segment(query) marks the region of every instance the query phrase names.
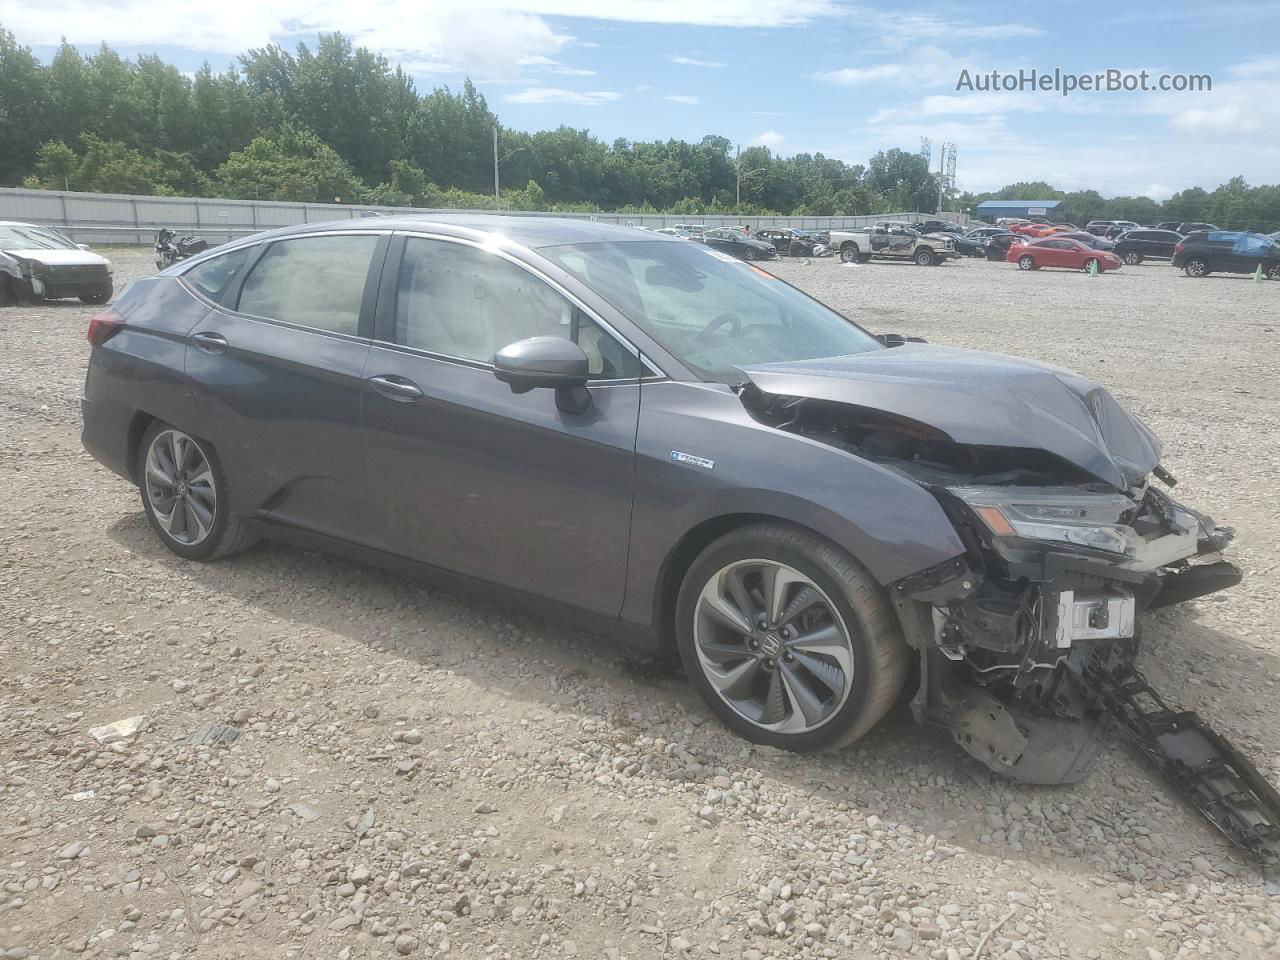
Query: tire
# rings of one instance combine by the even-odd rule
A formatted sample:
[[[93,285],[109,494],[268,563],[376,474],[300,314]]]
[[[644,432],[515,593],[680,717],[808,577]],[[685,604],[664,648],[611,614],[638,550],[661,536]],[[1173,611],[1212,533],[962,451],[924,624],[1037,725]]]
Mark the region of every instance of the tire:
[[[5,307],[14,305],[17,299],[14,292],[10,279],[6,276],[0,275],[0,307]]]
[[[784,524],[758,523],[735,530],[709,545],[692,564],[681,585],[676,614],[678,650],[692,683],[716,715],[732,730],[752,742],[800,752],[838,749],[862,737],[886,713],[901,691],[908,671],[908,651],[886,596],[864,568],[846,552],[811,532]],[[807,595],[787,625],[767,629],[757,625],[750,636],[738,632],[717,614],[724,591],[746,584],[770,566],[785,573],[781,605],[791,610]],[[761,594],[736,592],[750,602]],[[820,636],[832,642],[813,643]]]
[[[147,519],[160,541],[173,553],[187,560],[206,561],[222,558],[249,549],[257,540],[240,518],[231,516],[227,479],[212,445],[164,422],[154,421],[146,431],[139,446],[136,474]],[[174,449],[179,450],[184,469],[179,471],[182,493],[189,506],[182,508],[175,502],[166,515],[164,509],[166,484],[155,481],[157,474],[148,470],[153,449],[161,469],[174,466]],[[197,531],[188,530],[192,522],[196,523]],[[181,533],[173,529],[175,525],[182,528]],[[201,467],[197,455],[207,469]]]
[[[916,264],[922,266],[928,266],[937,265],[940,261],[934,255],[933,251],[929,249],[922,249],[915,252],[913,258]]]
[[[1037,269],[1034,258],[1029,255],[1022,255],[1017,262],[1019,269],[1026,271]]]
[[[109,285],[105,290],[94,294],[79,297],[82,303],[93,305],[101,305],[106,303],[110,300],[113,293],[113,287]]]
[[[792,257],[801,257],[811,255],[811,251],[807,251],[803,243],[797,242],[792,242],[789,246],[788,251],[788,255]]]
[[[1280,262],[1269,264],[1264,271],[1264,274],[1268,280],[1280,281]]]
[[[1193,258],[1186,261],[1183,268],[1186,276],[1199,278],[1207,276],[1210,272],[1208,262],[1201,258]]]
[[[1125,264],[1130,266],[1137,265],[1143,262],[1143,257],[1138,251],[1129,251],[1124,254],[1123,260]]]
[[[757,259],[757,251],[752,247],[746,247],[743,252],[743,259],[747,261],[753,261]]]
[[[861,262],[861,258],[857,244],[849,242],[842,245],[839,252],[839,256],[842,263],[851,263],[857,261]]]
[[[1100,273],[1102,270],[1102,263],[1096,258],[1092,258],[1092,257],[1083,262],[1081,269],[1083,273],[1091,273],[1091,265],[1097,264]]]

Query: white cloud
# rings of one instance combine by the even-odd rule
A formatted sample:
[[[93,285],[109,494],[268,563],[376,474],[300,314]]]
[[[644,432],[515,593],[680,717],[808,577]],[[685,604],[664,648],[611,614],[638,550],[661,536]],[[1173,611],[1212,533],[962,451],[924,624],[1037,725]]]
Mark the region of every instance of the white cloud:
[[[699,97],[692,95],[680,95],[672,94],[664,97],[664,100],[679,104],[692,105],[696,105],[700,103]]]
[[[51,0],[5,5],[4,23],[24,44],[57,45],[64,36],[72,43],[93,46],[103,42],[119,47],[173,46],[208,54],[236,54],[277,41],[285,43],[320,32],[341,31],[359,45],[366,45],[417,72],[466,73],[482,81],[512,82],[521,78],[521,61],[538,57],[553,59],[573,38],[558,33],[545,17],[571,17],[614,22],[765,28],[807,23],[818,18],[845,15],[843,0],[612,0],[607,4],[592,0],[376,0],[353,4],[343,0],[226,0],[185,6],[176,17],[171,0]]]
[[[587,92],[545,87],[533,87],[502,97],[507,103],[538,104],[559,103],[583,106],[596,106],[622,99],[622,94],[610,91],[593,91]]]
[[[784,135],[774,130],[770,129],[763,132],[751,140],[751,145],[756,146],[764,146],[773,149],[775,149],[783,144],[785,140]]]
[[[646,92],[654,88],[649,84],[642,84],[637,86],[633,89],[637,92]]]
[[[1191,108],[1175,113],[1171,120],[1172,126],[1181,131],[1195,133],[1226,134],[1252,133],[1262,129],[1262,121],[1258,118],[1256,110],[1240,103],[1225,103],[1220,106],[1209,108]]]
[[[725,68],[727,64],[723,62],[703,60],[682,56],[668,56],[667,59],[676,64],[706,68]]]
[[[595,76],[597,71],[589,69],[575,68],[545,56],[531,56],[520,59],[519,65],[526,67],[542,68],[552,73],[568,76]]]
[[[852,67],[818,74],[817,78],[827,82],[845,86],[854,86],[874,81],[892,79],[900,76],[907,69],[905,65],[900,63],[886,63],[867,67]]]

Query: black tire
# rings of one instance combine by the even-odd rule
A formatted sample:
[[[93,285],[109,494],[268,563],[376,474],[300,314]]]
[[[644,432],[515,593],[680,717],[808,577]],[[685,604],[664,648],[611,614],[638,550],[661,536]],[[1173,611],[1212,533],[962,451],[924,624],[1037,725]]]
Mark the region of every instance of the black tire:
[[[753,261],[757,259],[757,252],[754,247],[747,246],[743,252],[743,259],[747,261]]]
[[[917,265],[926,266],[936,265],[940,262],[931,249],[924,248],[915,252],[913,256],[914,261]]]
[[[1186,276],[1199,278],[1207,276],[1210,272],[1208,262],[1202,258],[1196,257],[1186,261],[1183,268]]]
[[[1096,258],[1092,257],[1083,262],[1081,269],[1083,273],[1091,273],[1091,265],[1097,264],[1100,273],[1101,271],[1101,262]]]
[[[105,304],[110,300],[113,293],[113,287],[109,284],[106,289],[97,293],[80,297],[81,302],[90,305],[100,305]]]
[[[840,247],[839,256],[842,263],[851,263],[857,261],[862,262],[858,247],[855,243],[847,242]]]
[[[195,561],[212,561],[247,550],[257,542],[258,537],[251,533],[242,519],[231,515],[229,489],[225,473],[211,444],[159,420],[152,422],[144,434],[137,453],[136,471],[145,514],[153,530],[163,545],[182,558]],[[196,544],[182,543],[166,530],[158,516],[147,491],[147,458],[153,444],[160,435],[174,430],[195,444],[208,465],[215,497],[212,522],[207,535]]]
[[[1019,269],[1026,271],[1037,269],[1034,258],[1029,255],[1023,255],[1017,261]]]
[[[1124,254],[1123,260],[1126,265],[1137,265],[1143,262],[1143,257],[1138,251],[1129,251]]]
[[[14,293],[11,282],[9,277],[0,275],[0,307],[5,307],[14,305],[17,299]]]
[[[753,742],[802,753],[842,748],[863,736],[884,716],[901,692],[908,671],[909,655],[894,613],[881,588],[856,560],[830,542],[802,528],[779,523],[756,523],[731,532],[709,545],[691,565],[682,584],[677,604],[676,625],[679,654],[691,681],[714,713],[733,731]],[[703,587],[729,564],[745,560],[762,560],[783,563],[813,581],[837,611],[847,628],[852,652],[852,678],[846,699],[820,726],[802,733],[782,734],[763,728],[742,715],[722,698],[706,676],[695,648],[694,619]]]
[[[1263,272],[1267,279],[1275,281],[1280,281],[1280,262],[1270,263]]]

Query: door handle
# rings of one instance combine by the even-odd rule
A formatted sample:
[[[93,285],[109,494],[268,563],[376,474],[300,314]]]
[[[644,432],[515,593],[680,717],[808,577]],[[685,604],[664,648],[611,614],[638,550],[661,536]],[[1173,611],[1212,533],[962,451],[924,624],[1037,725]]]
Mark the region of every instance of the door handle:
[[[369,382],[378,393],[390,399],[400,402],[413,402],[423,397],[423,391],[415,384],[404,378],[392,375],[380,375],[369,378]]]
[[[211,354],[219,354],[225,352],[228,347],[228,342],[225,337],[215,333],[200,332],[192,335],[191,340],[198,349]]]

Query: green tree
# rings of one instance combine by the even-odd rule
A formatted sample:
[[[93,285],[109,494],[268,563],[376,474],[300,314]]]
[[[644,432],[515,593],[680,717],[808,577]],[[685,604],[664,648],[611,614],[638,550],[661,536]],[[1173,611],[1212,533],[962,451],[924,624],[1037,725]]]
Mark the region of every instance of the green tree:
[[[41,188],[59,190],[81,189],[78,178],[80,159],[74,150],[61,141],[48,141],[40,146],[32,177],[28,178]]]
[[[29,48],[18,44],[13,34],[0,27],[0,185],[14,183],[30,170],[35,162],[38,145],[49,135],[48,108],[49,102],[48,71],[41,67]]]
[[[217,187],[225,196],[247,199],[275,199],[316,202],[355,201],[365,196],[365,188],[350,166],[331,148],[308,129],[287,123],[272,136],[257,137],[243,149],[233,154],[213,172]]]

